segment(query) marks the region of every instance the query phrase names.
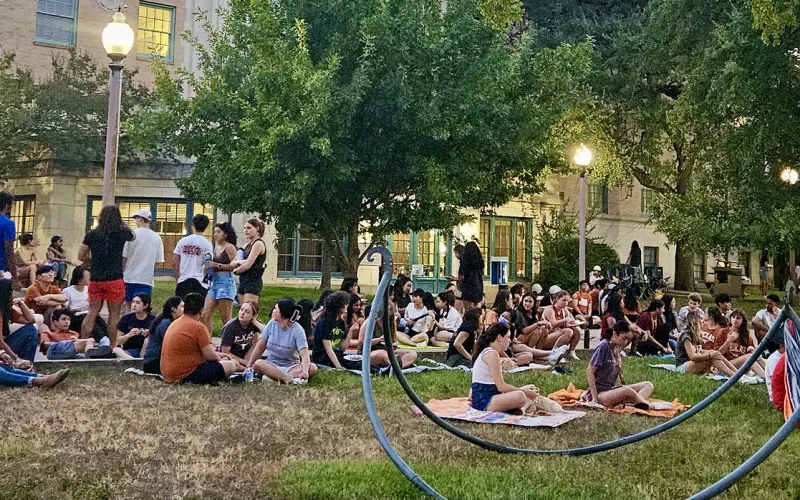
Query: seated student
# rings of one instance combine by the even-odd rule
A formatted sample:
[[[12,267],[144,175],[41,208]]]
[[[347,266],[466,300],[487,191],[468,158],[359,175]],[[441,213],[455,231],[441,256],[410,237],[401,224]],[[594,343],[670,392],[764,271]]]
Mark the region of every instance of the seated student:
[[[297,322],[303,310],[290,298],[283,298],[278,301],[274,307],[270,319],[247,359],[246,367],[252,367],[254,371],[273,380],[285,383],[305,383],[317,373],[317,366],[310,362],[309,351],[305,331]],[[266,348],[268,354],[266,360],[260,359]]]
[[[715,303],[726,320],[729,320],[732,313],[733,313],[732,304],[732,298],[727,294],[723,293],[719,294],[715,297]]]
[[[332,290],[324,290],[321,294],[319,299],[314,306],[311,315],[311,322],[312,330],[319,318],[323,315],[324,311],[324,302],[327,297],[334,293]]]
[[[542,349],[546,341],[550,326],[549,322],[545,320],[538,320],[536,314],[537,306],[535,297],[530,294],[525,294],[522,298],[521,305],[516,308],[515,326],[516,328],[516,338],[520,343],[532,348]]]
[[[166,331],[173,321],[179,318],[183,313],[183,300],[177,296],[173,296],[166,301],[160,315],[156,317],[150,327],[147,344],[144,350],[142,368],[145,373],[160,374],[160,364],[163,341]]]
[[[749,330],[747,316],[742,310],[736,310],[731,312],[729,320],[730,324],[727,335],[717,335],[716,340],[715,349],[722,353],[725,358],[737,369],[741,367],[749,358],[751,354],[755,349],[755,344]],[[751,370],[758,376],[766,379],[766,375],[764,369],[765,363],[763,358],[759,358],[752,366]]]
[[[25,303],[34,313],[43,315],[44,319],[44,324],[48,329],[52,312],[56,309],[64,308],[67,302],[67,298],[63,293],[61,289],[53,284],[55,278],[55,274],[51,266],[43,265],[36,270],[36,282],[27,289],[25,296]]]
[[[311,361],[317,365],[340,369],[349,369],[360,370],[361,363],[344,359],[344,351],[349,347],[350,339],[344,321],[351,296],[346,292],[339,291],[327,297],[324,304],[324,313],[315,326],[313,333],[314,338]]]
[[[151,296],[144,292],[135,294],[131,302],[131,312],[121,317],[118,324],[117,343],[122,345],[122,348],[129,354],[134,357],[140,357],[146,343],[146,339],[150,331],[150,327],[155,319],[151,313]]]
[[[584,321],[590,326],[599,325],[601,319],[597,315],[593,315],[593,311],[597,309],[593,305],[593,299],[590,290],[589,281],[583,280],[579,282],[579,288],[572,296],[570,307],[574,310],[576,319]]]
[[[372,348],[370,354],[370,364],[374,371],[384,374],[389,374],[390,360],[384,342],[383,323],[378,317],[371,344]],[[416,352],[409,351],[401,349],[395,349],[395,354],[400,364],[403,369],[410,367],[416,360],[418,356]],[[364,322],[360,329],[357,343],[359,352],[362,352],[368,323]],[[390,337],[393,339],[393,346],[396,335],[396,322],[389,320]],[[389,300],[389,318],[393,318],[395,313],[395,305]]]
[[[19,240],[19,244],[15,252],[15,257],[18,276],[23,280],[28,280],[31,285],[35,283],[36,279],[36,272],[38,268],[46,263],[44,259],[40,259],[36,254],[36,244],[32,233],[25,233],[20,236]]]
[[[430,340],[430,344],[439,347],[447,347],[450,341],[462,323],[462,317],[455,307],[455,296],[453,292],[443,292],[437,295],[435,305],[438,311],[434,324],[435,330],[434,336]]]
[[[429,329],[430,317],[427,309],[424,305],[422,300],[425,293],[423,289],[415,289],[411,295],[411,302],[405,309],[404,318],[408,333],[401,330],[397,331],[397,339],[399,343],[406,345],[418,347],[423,347],[427,345],[428,341],[428,337],[427,333]]]
[[[765,379],[769,398],[771,402],[777,401],[777,398],[773,397],[773,390],[772,383],[777,366],[780,360],[785,354],[785,336],[792,334],[794,327],[793,322],[790,320],[784,324],[783,335],[778,337],[776,341],[778,348],[770,354],[765,363]]]
[[[449,343],[445,358],[447,365],[451,367],[462,366],[472,367],[472,353],[478,331],[483,325],[484,313],[481,308],[476,307],[468,310],[464,314],[462,323],[458,330]]]
[[[705,350],[712,350],[717,348],[728,336],[730,329],[724,325],[726,321],[720,310],[715,306],[709,306],[707,309],[705,324],[701,326],[701,336],[703,341],[702,348]]]
[[[391,299],[392,299],[397,307],[400,318],[404,317],[406,307],[411,303],[411,298],[410,294],[412,286],[411,279],[404,274],[401,273],[397,278],[393,286],[393,291]]]
[[[620,352],[630,343],[633,336],[628,323],[624,321],[618,321],[598,345],[592,357],[586,372],[588,389],[584,395],[585,399],[610,407],[621,405],[630,404],[639,409],[648,410],[650,406],[647,400],[654,390],[653,384],[647,381],[629,385],[616,386],[618,378],[624,385]]]
[[[89,301],[88,288],[90,280],[90,271],[82,266],[78,266],[73,269],[69,286],[63,290],[63,294],[67,297],[67,302],[66,306],[72,313],[72,321],[70,325],[70,330],[81,332],[83,321],[87,315],[89,307]],[[92,336],[98,343],[102,338],[107,336],[107,325],[104,319],[98,315],[95,321],[95,327],[92,333]]]
[[[237,365],[228,355],[215,352],[210,334],[204,324],[200,321],[205,300],[204,296],[198,293],[187,293],[184,298],[184,313],[167,328],[162,345],[161,356],[161,373],[165,381],[176,383],[213,384],[225,380],[235,372]]]
[[[361,297],[355,293],[350,293],[350,299],[346,316],[345,322],[348,333],[351,338],[357,338],[361,325],[365,319]],[[358,286],[356,283],[352,287],[354,288]]]
[[[313,337],[312,333],[313,331],[312,314],[314,307],[314,302],[309,299],[302,299],[297,302],[297,305],[301,307],[302,311],[300,317],[297,321],[304,330],[305,331],[308,344],[312,346]]]
[[[702,305],[702,296],[697,293],[690,293],[688,296],[688,305],[682,307],[679,311],[677,316],[678,330],[682,332],[687,329],[686,320],[687,315],[691,312],[697,312],[701,324],[705,319],[705,314],[701,307]]]
[[[701,318],[700,312],[696,310],[687,313],[686,318],[687,327],[679,336],[675,353],[675,362],[678,373],[687,373],[703,375],[709,373],[712,366],[729,378],[735,373],[736,369],[718,350],[702,350]]]
[[[0,279],[0,340],[7,343],[8,349],[4,348],[15,361],[18,357],[33,364],[39,343],[39,335],[34,316],[22,299],[13,299],[12,280]]]
[[[0,387],[28,387],[51,388],[63,381],[69,374],[69,369],[63,369],[49,375],[40,375],[32,371],[27,371],[32,368],[32,363],[26,360],[20,360],[17,356],[3,340],[0,335]]]
[[[765,308],[757,312],[752,322],[753,329],[757,339],[759,342],[763,339],[778,317],[780,310],[779,311],[780,298],[775,294],[769,294],[766,298],[766,303]],[[768,352],[772,352],[777,349],[777,344],[773,340],[767,347]]]
[[[575,350],[580,339],[580,329],[576,326],[576,322],[569,312],[568,309],[569,296],[568,292],[561,290],[554,295],[554,300],[553,305],[545,307],[541,317],[550,323],[551,327],[548,337],[543,347],[546,349],[551,349],[559,347],[562,345],[569,345],[569,352],[566,357],[572,360],[578,360]]]
[[[244,368],[247,367],[247,360],[252,347],[255,345],[259,335],[264,330],[265,325],[259,322],[257,317],[259,311],[259,307],[257,303],[252,301],[246,301],[241,306],[237,317],[228,322],[222,329],[221,338],[220,351],[230,355],[230,357]]]
[[[669,344],[669,335],[668,330],[662,327],[664,320],[664,302],[655,298],[644,312],[640,313],[637,319],[636,325],[642,333],[642,339],[637,346],[637,350],[640,354],[647,355],[671,354],[672,350]]]
[[[592,315],[597,317],[602,318],[603,314],[600,305],[600,295],[602,290],[606,287],[607,283],[605,279],[600,278],[595,281],[592,288],[591,293],[590,291],[592,310]]]
[[[53,329],[47,332],[42,332],[42,339],[41,348],[43,353],[46,353],[47,359],[52,360],[79,359],[86,358],[85,353],[96,346],[94,339],[79,339],[79,333],[69,330],[71,319],[70,311],[64,308],[55,310],[52,314],[52,319]]]
[[[520,306],[523,296],[526,295],[527,291],[524,284],[518,283],[511,287],[510,292],[513,304],[515,308]]]
[[[473,358],[473,364],[470,400],[470,406],[475,409],[483,411],[506,412],[515,410],[522,411],[530,400],[535,400],[539,395],[539,390],[529,385],[518,388],[509,384],[504,381],[501,369],[501,361],[499,353],[507,350],[511,342],[509,327],[502,323],[495,323],[479,337]]]

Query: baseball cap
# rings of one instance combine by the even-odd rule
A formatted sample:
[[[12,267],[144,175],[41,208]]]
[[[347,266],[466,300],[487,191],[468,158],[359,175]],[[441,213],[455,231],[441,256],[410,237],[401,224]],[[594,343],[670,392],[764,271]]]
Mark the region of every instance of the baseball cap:
[[[534,284],[531,286],[531,290],[532,294],[541,294],[542,290],[542,289],[541,285],[537,284]]]
[[[557,285],[554,285],[550,287],[549,290],[550,295],[553,295],[563,290],[562,289],[562,288]]]
[[[615,289],[617,286],[616,284],[612,282],[611,285],[610,283],[608,289],[611,290]]]
[[[593,271],[601,271],[602,269],[599,265],[595,265],[593,268]]]
[[[38,268],[36,272],[36,276],[37,276],[48,273],[54,271],[53,267],[49,265],[43,265]]]
[[[131,218],[139,217],[145,220],[149,221],[152,219],[152,215],[150,210],[146,208],[142,208],[138,212],[131,216]]]

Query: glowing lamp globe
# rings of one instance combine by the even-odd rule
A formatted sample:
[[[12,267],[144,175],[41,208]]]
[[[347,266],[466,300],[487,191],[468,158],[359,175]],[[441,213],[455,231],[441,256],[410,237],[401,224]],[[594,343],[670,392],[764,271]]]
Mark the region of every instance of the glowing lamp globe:
[[[795,169],[791,168],[785,168],[781,173],[781,180],[786,183],[793,185],[797,183],[799,179],[800,175]]]
[[[102,43],[105,50],[109,57],[115,61],[119,61],[125,58],[132,48],[134,41],[134,33],[130,26],[125,22],[125,15],[121,12],[116,12],[113,16],[113,21],[106,26],[102,33]]]
[[[574,163],[579,166],[584,167],[588,166],[591,162],[593,157],[592,152],[585,145],[581,144],[573,158]]]

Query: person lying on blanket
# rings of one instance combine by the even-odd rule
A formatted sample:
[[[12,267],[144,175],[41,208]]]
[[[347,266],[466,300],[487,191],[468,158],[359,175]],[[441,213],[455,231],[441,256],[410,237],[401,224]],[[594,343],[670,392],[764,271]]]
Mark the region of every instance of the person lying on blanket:
[[[624,384],[621,362],[621,350],[632,341],[633,334],[628,323],[624,321],[617,321],[611,329],[607,330],[605,336],[596,349],[591,360],[586,372],[588,389],[581,398],[589,401],[599,403],[607,407],[630,404],[639,409],[649,410],[650,406],[647,400],[654,390],[653,384],[647,381],[629,385],[615,386],[618,379]]]
[[[737,370],[724,356],[720,351],[702,349],[703,340],[701,334],[701,312],[693,311],[686,314],[686,329],[680,334],[675,352],[675,363],[678,373],[687,373],[703,375],[708,374],[713,366],[721,373],[730,378]]]
[[[539,395],[538,388],[528,385],[518,388],[505,382],[501,370],[501,361],[498,353],[506,351],[510,347],[511,339],[508,325],[502,323],[495,323],[488,328],[478,339],[474,350],[471,391],[469,399],[471,407],[477,410],[499,412],[521,412],[531,401],[535,401]]]

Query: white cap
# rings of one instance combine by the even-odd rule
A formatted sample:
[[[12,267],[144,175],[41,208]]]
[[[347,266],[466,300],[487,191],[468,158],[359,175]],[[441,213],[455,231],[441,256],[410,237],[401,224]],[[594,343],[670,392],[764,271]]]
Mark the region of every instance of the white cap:
[[[531,286],[531,290],[532,294],[540,294],[542,291],[542,289],[541,285],[537,284],[534,284]]]
[[[136,214],[132,215],[131,218],[139,217],[149,222],[152,218],[152,215],[150,210],[145,208],[139,210]]]
[[[562,291],[562,288],[557,285],[554,285],[549,288],[549,294],[552,295],[556,294],[561,291]]]
[[[593,271],[602,271],[602,268],[598,265],[597,265],[593,267]]]
[[[616,284],[612,282],[613,283],[609,284],[608,289],[611,290],[615,289],[617,286]]]

